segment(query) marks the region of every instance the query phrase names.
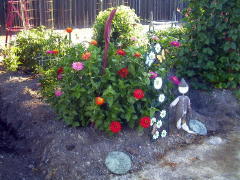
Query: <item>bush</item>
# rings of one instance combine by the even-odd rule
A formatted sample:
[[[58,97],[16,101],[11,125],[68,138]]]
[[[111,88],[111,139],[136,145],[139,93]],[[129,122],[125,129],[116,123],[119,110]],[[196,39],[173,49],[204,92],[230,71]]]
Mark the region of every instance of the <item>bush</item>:
[[[240,83],[240,44],[239,46],[240,39],[240,35],[239,31],[240,27],[239,23],[240,19],[240,3],[236,0],[203,0],[201,1],[189,0],[189,7],[185,12],[187,16],[186,19],[187,22],[185,26],[189,33],[185,44],[184,42],[183,47],[179,53],[179,64],[177,67],[178,74],[181,76],[188,77],[195,88],[201,88],[208,89],[212,87],[221,88],[236,88]]]
[[[21,64],[22,69],[26,71],[31,71],[35,70],[38,65],[41,64],[41,65],[46,64],[49,55],[45,53],[49,50],[57,50],[56,52],[61,51],[59,52],[63,53],[64,49],[68,43],[67,44],[67,40],[63,38],[59,35],[55,33],[51,30],[48,30],[44,27],[39,27],[39,28],[23,31],[18,34],[13,46],[12,46],[5,51],[6,58],[4,59],[4,63],[7,68],[11,70],[15,70],[17,69],[19,64]],[[8,53],[9,50],[12,53]]]
[[[143,56],[145,49],[141,47],[136,47],[130,46],[125,49],[117,49],[111,44],[109,52],[108,64],[104,74],[102,70],[102,49],[91,44],[87,49],[80,45],[73,47],[67,52],[67,56],[62,57],[58,64],[44,73],[41,80],[42,88],[42,94],[51,105],[53,106],[60,118],[64,120],[68,125],[77,126],[86,126],[93,123],[98,128],[110,132],[119,132],[121,129],[121,125],[127,125],[132,128],[136,127],[140,128],[150,126],[149,118],[159,111],[163,110],[171,99],[168,98],[169,90],[168,81],[164,81],[162,89],[153,89],[153,79],[150,79],[149,71],[155,69],[162,78],[167,73],[157,66],[147,69]],[[158,98],[161,93],[166,97],[163,103],[158,102]],[[164,115],[163,119],[167,118]]]
[[[110,42],[111,42],[116,46],[121,45],[123,48],[133,44],[137,42],[130,39],[135,37],[138,41],[138,42],[144,39],[142,34],[143,26],[139,23],[140,21],[139,17],[135,14],[134,10],[133,10],[126,6],[118,6],[117,9],[116,15],[114,17],[112,23],[111,38]],[[114,8],[110,8],[102,12],[100,12],[96,19],[96,21],[93,27],[94,33],[94,37],[98,42],[100,47],[104,47],[104,33],[105,23],[110,13]]]

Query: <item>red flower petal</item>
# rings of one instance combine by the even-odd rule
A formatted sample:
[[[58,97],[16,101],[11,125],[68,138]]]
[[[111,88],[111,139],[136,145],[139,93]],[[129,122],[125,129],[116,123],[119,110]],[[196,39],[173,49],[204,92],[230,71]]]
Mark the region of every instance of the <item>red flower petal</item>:
[[[120,132],[122,127],[121,126],[120,122],[116,121],[112,121],[114,122],[111,122],[109,126],[109,130],[114,133],[116,133]]]
[[[146,128],[150,127],[150,123],[151,121],[150,117],[144,116],[146,117],[142,117],[140,120],[140,126],[144,127],[142,128]]]
[[[136,99],[140,99],[144,98],[144,91],[140,89],[135,89],[133,95]]]

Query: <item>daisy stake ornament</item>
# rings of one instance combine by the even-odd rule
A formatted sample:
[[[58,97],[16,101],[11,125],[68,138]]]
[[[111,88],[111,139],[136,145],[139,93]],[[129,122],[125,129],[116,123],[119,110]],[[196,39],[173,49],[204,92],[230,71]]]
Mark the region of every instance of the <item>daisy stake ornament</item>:
[[[182,129],[187,132],[191,134],[196,134],[194,131],[190,130],[189,125],[189,120],[191,116],[191,106],[189,97],[185,95],[188,92],[189,88],[189,87],[185,80],[182,78],[180,83],[178,86],[178,91],[183,95],[178,96],[170,105],[170,108],[174,108],[175,115],[176,125],[177,129]]]

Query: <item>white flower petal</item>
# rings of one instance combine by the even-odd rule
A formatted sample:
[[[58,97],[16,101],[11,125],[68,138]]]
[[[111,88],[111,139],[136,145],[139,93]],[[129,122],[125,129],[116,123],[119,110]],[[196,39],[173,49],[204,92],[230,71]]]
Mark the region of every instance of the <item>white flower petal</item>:
[[[156,131],[154,135],[153,134],[153,139],[157,139],[159,136],[159,131]]]
[[[155,49],[156,53],[159,53],[161,50],[162,49],[160,44],[158,42],[155,46]]]
[[[157,89],[161,89],[162,85],[163,81],[162,83],[162,78],[161,77],[157,77],[156,79],[155,77],[154,84],[154,88]]]
[[[162,125],[162,121],[160,119],[156,124],[157,128],[161,128]]]
[[[167,133],[166,129],[165,131],[164,129],[161,133],[161,137],[166,137]]]
[[[160,94],[159,97],[159,101],[160,103],[164,102],[165,98],[165,95],[164,94]]]
[[[155,116],[154,118],[151,118],[151,122],[150,125],[153,126],[153,125],[156,121],[156,120]]]
[[[166,116],[166,110],[162,110],[160,114],[160,117],[163,118]]]
[[[156,56],[154,53],[155,52],[150,52],[149,57],[151,60],[155,60]]]
[[[147,56],[146,59],[145,64],[149,66],[150,67],[154,61],[154,58],[153,60],[148,57],[150,56]]]

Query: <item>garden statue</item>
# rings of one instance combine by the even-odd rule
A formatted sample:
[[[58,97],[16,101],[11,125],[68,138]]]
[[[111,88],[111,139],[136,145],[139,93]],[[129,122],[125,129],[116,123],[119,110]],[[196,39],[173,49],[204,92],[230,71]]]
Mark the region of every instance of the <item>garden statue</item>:
[[[174,118],[176,121],[176,125],[177,129],[181,129],[181,128],[187,132],[192,134],[196,134],[195,132],[189,129],[189,122],[191,115],[191,106],[189,97],[185,95],[188,92],[189,88],[188,84],[186,83],[184,79],[181,79],[181,81],[179,85],[178,86],[178,90],[182,95],[177,97],[170,105],[170,108],[174,108],[175,116]]]

